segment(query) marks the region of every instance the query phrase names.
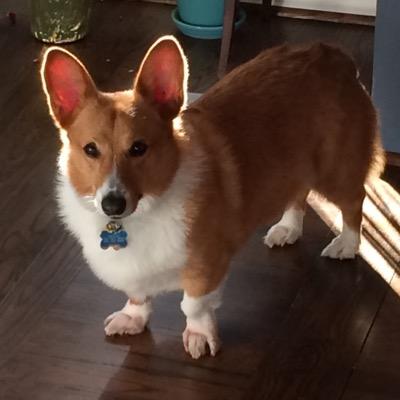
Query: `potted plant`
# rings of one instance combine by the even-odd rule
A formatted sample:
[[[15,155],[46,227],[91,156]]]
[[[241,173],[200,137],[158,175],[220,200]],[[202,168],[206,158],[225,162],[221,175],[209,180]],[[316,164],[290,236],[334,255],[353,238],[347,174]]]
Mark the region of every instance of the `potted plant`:
[[[87,34],[89,23],[89,19],[91,10],[92,0],[31,0],[31,29],[35,38],[48,43],[63,43],[72,42],[81,39]]]
[[[172,13],[172,18],[179,30],[186,35],[197,38],[208,39],[213,39],[220,38],[222,35],[224,14],[224,0],[177,0],[177,7]],[[244,22],[246,15],[243,9],[239,8],[238,12],[236,16],[235,29],[236,29]]]

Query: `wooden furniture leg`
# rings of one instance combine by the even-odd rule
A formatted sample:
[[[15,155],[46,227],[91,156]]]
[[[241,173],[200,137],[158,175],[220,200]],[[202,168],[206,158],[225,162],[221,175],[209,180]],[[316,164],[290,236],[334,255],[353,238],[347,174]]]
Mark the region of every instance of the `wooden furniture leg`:
[[[262,4],[263,8],[264,19],[268,21],[271,16],[272,12],[272,0],[263,0]]]
[[[233,29],[234,20],[236,5],[236,0],[225,0],[224,5],[224,12],[223,33],[221,42],[221,46],[219,62],[218,69],[218,77],[222,78],[225,74],[227,66],[230,49]]]

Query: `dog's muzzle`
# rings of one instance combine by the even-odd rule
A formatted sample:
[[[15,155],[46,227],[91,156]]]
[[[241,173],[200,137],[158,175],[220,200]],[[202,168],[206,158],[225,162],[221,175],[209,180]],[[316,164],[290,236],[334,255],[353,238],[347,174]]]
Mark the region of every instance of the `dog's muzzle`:
[[[125,198],[123,194],[119,192],[115,191],[111,191],[101,200],[101,205],[103,212],[107,215],[116,217],[121,216],[125,212],[127,203]]]

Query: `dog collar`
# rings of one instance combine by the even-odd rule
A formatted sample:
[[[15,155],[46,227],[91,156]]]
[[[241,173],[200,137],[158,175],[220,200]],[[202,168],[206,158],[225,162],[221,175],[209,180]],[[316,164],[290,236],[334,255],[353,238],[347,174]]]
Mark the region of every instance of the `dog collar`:
[[[100,247],[105,250],[111,247],[115,250],[119,250],[120,248],[124,248],[128,245],[127,240],[128,236],[127,232],[123,228],[122,223],[112,220],[107,223],[107,224],[104,230],[101,232],[100,237],[101,238]]]

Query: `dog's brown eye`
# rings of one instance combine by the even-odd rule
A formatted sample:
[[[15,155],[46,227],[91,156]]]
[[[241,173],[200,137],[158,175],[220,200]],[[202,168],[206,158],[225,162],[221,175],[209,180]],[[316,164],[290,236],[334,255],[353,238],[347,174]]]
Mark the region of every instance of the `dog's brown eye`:
[[[99,157],[100,153],[95,143],[93,142],[91,142],[89,143],[83,147],[84,150],[87,155],[92,158],[96,158]]]
[[[138,140],[140,141],[135,141],[132,145],[129,150],[129,155],[133,157],[139,157],[144,155],[148,147],[146,143],[142,141]]]

